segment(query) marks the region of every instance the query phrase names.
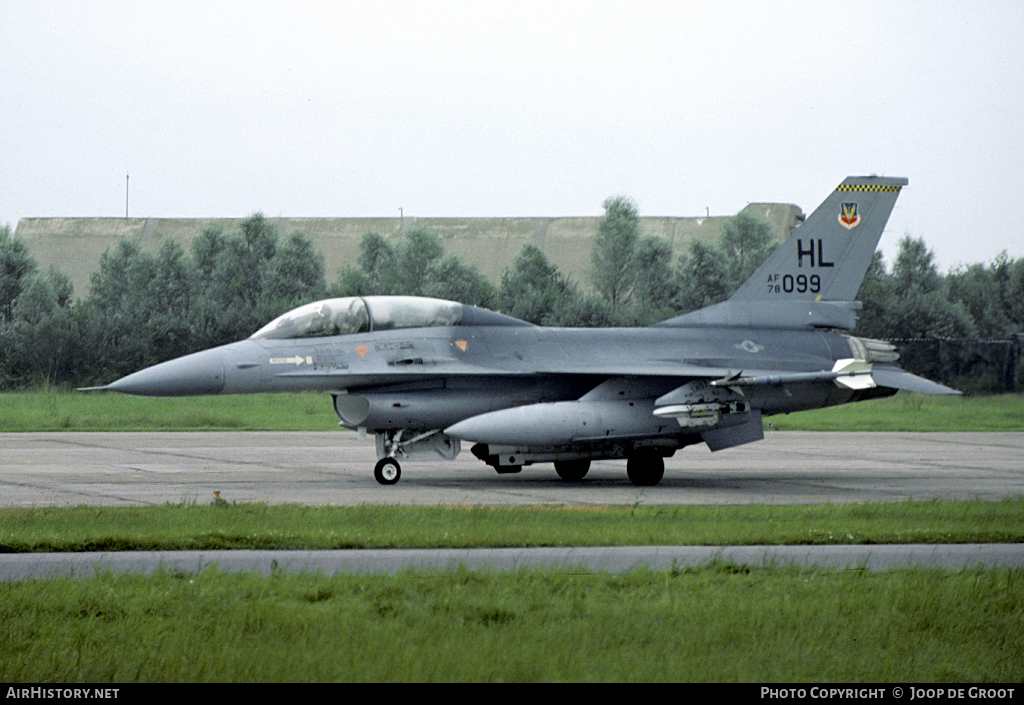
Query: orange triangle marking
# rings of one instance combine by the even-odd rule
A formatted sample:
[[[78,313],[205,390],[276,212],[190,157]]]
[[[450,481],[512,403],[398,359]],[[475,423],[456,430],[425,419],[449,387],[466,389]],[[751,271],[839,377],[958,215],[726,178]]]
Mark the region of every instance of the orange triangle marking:
[[[361,358],[365,358],[368,350],[368,347],[364,345],[359,345],[355,347],[357,352]]]
[[[455,340],[455,344],[460,350],[464,352],[467,350],[468,344],[466,340]]]

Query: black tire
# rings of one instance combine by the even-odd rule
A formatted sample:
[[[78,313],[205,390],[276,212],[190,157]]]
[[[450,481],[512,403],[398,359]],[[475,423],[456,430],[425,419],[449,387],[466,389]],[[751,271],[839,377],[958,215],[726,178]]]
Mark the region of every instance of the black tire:
[[[394,485],[399,481],[401,474],[401,469],[399,463],[393,458],[383,458],[376,463],[374,470],[374,476],[377,482],[383,485]]]
[[[581,481],[587,474],[590,467],[591,461],[586,459],[579,460],[566,460],[554,462],[554,467],[559,477],[566,481],[573,482]]]
[[[627,474],[631,482],[636,486],[646,487],[658,485],[664,476],[664,458],[655,451],[648,449],[639,449],[630,455],[627,461]]]

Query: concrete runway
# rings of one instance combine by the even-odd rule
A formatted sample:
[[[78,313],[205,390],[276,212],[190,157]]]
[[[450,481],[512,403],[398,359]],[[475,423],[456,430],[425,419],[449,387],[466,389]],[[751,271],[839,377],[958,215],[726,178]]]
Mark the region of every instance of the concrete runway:
[[[404,463],[401,483],[390,487],[379,486],[371,476],[375,457],[372,442],[344,432],[262,433],[62,433],[0,434],[0,506],[144,505],[210,501],[217,490],[226,501],[321,504],[575,505],[656,504],[835,503],[916,499],[996,499],[1024,494],[1024,433],[769,433],[765,441],[713,454],[703,447],[684,450],[666,462],[666,478],[655,488],[636,488],[626,479],[623,462],[597,461],[583,483],[563,483],[549,465],[531,466],[518,475],[498,475],[465,452],[452,462]],[[60,575],[92,576],[96,570],[150,573],[159,568],[194,572],[216,563],[222,570],[357,572],[395,572],[408,567],[448,569],[458,566],[496,570],[558,566],[590,571],[620,572],[638,567],[661,569],[703,564],[716,559],[751,565],[788,564],[877,569],[905,566],[964,568],[1024,565],[1024,545],[839,546],[655,547],[366,551],[209,551],[0,555],[0,581]]]
[[[34,433],[0,434],[0,506],[146,505],[211,501],[215,490],[227,501],[332,505],[351,504],[491,505],[536,504],[576,505],[651,504],[837,503],[918,499],[996,499],[1024,494],[1024,433],[844,433],[768,432],[764,441],[711,454],[704,446],[686,448],[667,461],[665,479],[655,488],[636,488],[627,479],[623,461],[596,461],[583,483],[564,483],[549,465],[528,466],[521,474],[499,475],[465,451],[454,461],[403,463],[402,479],[396,486],[379,486],[371,476],[375,457],[372,439],[359,441],[352,432],[293,433]]]

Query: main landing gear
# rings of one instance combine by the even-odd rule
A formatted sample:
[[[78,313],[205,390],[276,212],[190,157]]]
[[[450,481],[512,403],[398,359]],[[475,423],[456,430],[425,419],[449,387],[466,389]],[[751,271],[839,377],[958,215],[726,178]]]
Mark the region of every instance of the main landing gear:
[[[665,469],[663,456],[656,450],[649,448],[639,448],[629,455],[627,462],[627,475],[632,483],[637,486],[647,487],[657,485],[663,478]]]

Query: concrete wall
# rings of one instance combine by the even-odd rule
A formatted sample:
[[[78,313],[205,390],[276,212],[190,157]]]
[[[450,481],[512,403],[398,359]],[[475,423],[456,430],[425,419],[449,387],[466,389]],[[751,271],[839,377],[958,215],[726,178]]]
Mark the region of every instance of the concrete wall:
[[[475,265],[495,284],[526,243],[533,243],[542,249],[553,263],[578,283],[589,287],[590,249],[601,217],[501,218],[278,218],[270,219],[277,227],[282,238],[297,230],[306,234],[326,258],[328,284],[334,281],[342,267],[358,258],[360,241],[365,233],[375,231],[391,240],[399,240],[406,229],[422,224],[441,237],[447,251]],[[115,218],[22,218],[18,224],[14,236],[21,238],[44,270],[53,265],[71,279],[78,297],[88,296],[91,273],[97,271],[101,254],[125,238],[134,239],[145,251],[156,252],[164,238],[178,240],[189,252],[192,240],[209,224],[220,223],[228,233],[235,229],[239,219]],[[676,255],[684,253],[691,238],[714,241],[729,215],[701,218],[642,216],[641,231],[668,241]],[[797,224],[802,213],[797,206],[785,204],[750,204],[746,208],[769,222],[780,239],[785,239]]]

